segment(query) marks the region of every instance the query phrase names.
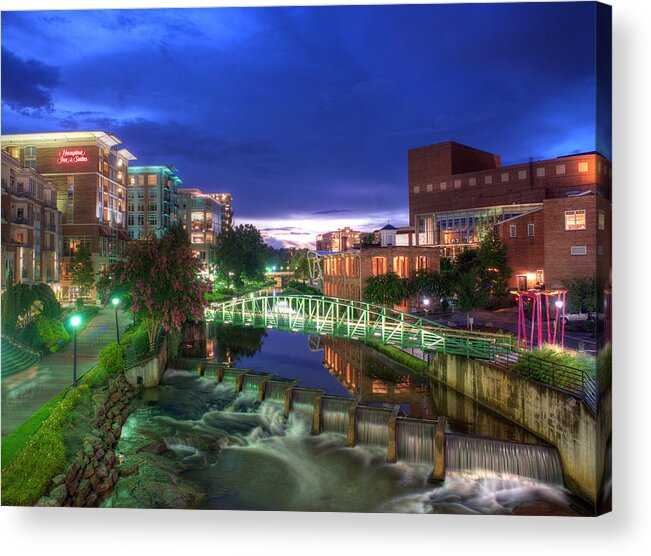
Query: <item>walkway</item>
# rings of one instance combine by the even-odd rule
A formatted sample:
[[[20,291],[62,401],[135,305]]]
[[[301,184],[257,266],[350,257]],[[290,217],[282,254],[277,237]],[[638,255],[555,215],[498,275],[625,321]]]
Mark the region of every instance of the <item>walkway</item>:
[[[48,401],[72,383],[73,350],[72,341],[60,352],[44,356],[36,365],[2,380],[1,389],[2,438],[12,431]],[[103,308],[77,337],[77,373],[79,377],[96,363],[99,350],[115,340],[115,315],[114,310]],[[129,313],[119,312],[119,318],[121,333],[132,320]]]

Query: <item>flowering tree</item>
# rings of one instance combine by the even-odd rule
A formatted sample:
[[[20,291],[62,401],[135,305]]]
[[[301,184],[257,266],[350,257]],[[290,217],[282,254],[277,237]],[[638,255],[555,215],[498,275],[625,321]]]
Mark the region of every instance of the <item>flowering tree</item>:
[[[206,304],[203,294],[212,288],[209,283],[199,278],[201,263],[198,257],[191,247],[187,233],[179,225],[170,230],[161,238],[133,242],[129,244],[126,259],[112,264],[103,272],[99,282],[100,289],[104,295],[119,295],[121,299],[121,306],[141,318],[146,324],[150,342],[152,342],[161,326],[166,330],[179,330],[188,319],[198,320],[203,317]]]

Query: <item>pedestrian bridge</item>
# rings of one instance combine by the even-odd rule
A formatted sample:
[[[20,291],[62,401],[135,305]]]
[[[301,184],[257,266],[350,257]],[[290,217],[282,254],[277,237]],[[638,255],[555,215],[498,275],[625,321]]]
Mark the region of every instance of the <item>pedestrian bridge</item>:
[[[221,324],[266,328],[360,340],[407,348],[412,348],[493,360],[500,354],[507,354],[514,351],[512,337],[505,335],[463,331],[450,328],[423,317],[381,306],[360,301],[334,297],[280,294],[264,296],[252,296],[221,302],[212,303],[206,312],[206,320]]]

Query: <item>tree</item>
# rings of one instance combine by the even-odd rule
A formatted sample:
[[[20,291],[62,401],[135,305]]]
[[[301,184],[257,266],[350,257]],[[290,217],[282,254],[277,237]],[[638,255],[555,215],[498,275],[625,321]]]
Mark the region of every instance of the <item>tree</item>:
[[[563,287],[567,289],[567,305],[566,309],[568,313],[595,313],[599,304],[598,300],[600,289],[597,283],[596,277],[593,276],[589,278],[583,277],[577,277],[567,280],[562,281]]]
[[[1,318],[2,328],[2,333],[11,336],[15,336],[17,322],[19,314],[20,300],[16,298],[20,291],[15,288],[12,269],[10,269],[7,279],[5,292],[2,295],[2,314]]]
[[[295,279],[305,282],[311,278],[308,257],[307,258],[308,250],[306,249],[295,250],[290,261],[290,268],[294,273]]]
[[[372,233],[365,234],[361,236],[361,244],[364,245],[371,245],[378,244],[379,242],[377,236],[375,232],[370,232]]]
[[[407,280],[401,278],[394,273],[385,274],[371,277],[366,280],[366,286],[364,290],[364,300],[370,303],[391,307],[402,303],[405,299],[409,297],[409,289]]]
[[[413,280],[409,283],[410,294],[419,299],[423,297],[429,297],[437,299],[448,297],[452,294],[452,282],[447,274],[425,270],[418,270]]]
[[[145,323],[150,343],[154,341],[156,335],[162,326],[166,330],[180,330],[185,322],[190,319],[198,320],[203,317],[206,304],[203,294],[211,289],[210,284],[200,278],[202,263],[193,250],[186,231],[179,225],[173,227],[161,238],[155,238],[131,243],[128,248],[126,259],[112,264],[102,273],[99,283],[99,287],[103,295],[119,295],[121,299],[121,306],[133,313]]]
[[[461,311],[466,313],[466,326],[469,327],[469,315],[471,311],[484,308],[488,302],[488,290],[483,287],[476,270],[471,270],[457,275],[454,282],[453,289],[456,297],[455,302],[457,308]]]
[[[500,239],[498,234],[493,230],[484,234],[480,242],[479,248],[477,252],[477,257],[479,272],[479,278],[489,289],[491,294],[496,298],[504,298],[508,293],[508,283],[512,275],[512,271],[508,264],[508,259],[507,246]]]
[[[258,229],[250,224],[236,226],[232,229],[222,233],[218,236],[216,248],[217,264],[220,275],[224,278],[233,280],[235,284],[242,285],[244,280],[259,280],[263,278],[265,258],[267,248]]]
[[[80,247],[73,256],[70,262],[71,285],[80,287],[81,291],[90,290],[94,287],[96,278],[93,266],[91,255],[87,248],[83,247]]]

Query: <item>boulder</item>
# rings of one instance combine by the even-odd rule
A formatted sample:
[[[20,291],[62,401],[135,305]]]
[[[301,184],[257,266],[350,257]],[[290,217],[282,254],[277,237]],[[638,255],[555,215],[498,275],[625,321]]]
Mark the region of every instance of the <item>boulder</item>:
[[[80,482],[76,479],[70,483],[66,483],[65,485],[67,489],[67,494],[70,496],[74,496],[77,491],[79,483]]]
[[[131,463],[127,464],[123,464],[118,467],[119,474],[122,476],[129,476],[134,475],[138,472],[139,466],[137,463]]]
[[[77,476],[77,474],[81,468],[81,466],[78,459],[75,459],[70,466],[66,475],[66,482],[74,480]]]
[[[109,473],[105,465],[103,463],[98,466],[98,467],[95,472],[95,475],[100,479],[102,479],[107,477]]]
[[[106,452],[105,459],[106,464],[112,466],[114,463],[116,459],[115,452],[111,450],[110,450]]]
[[[66,475],[64,474],[59,474],[54,477],[52,481],[55,486],[61,484],[63,484],[66,480]]]
[[[54,498],[46,496],[44,496],[39,499],[35,505],[35,506],[40,507],[60,507],[61,503],[57,500]]]
[[[85,480],[89,479],[95,472],[95,468],[91,465],[89,465],[85,467],[81,477],[82,481]]]
[[[97,449],[94,454],[94,459],[96,460],[100,460],[104,457],[105,453],[104,449],[100,447],[100,448]]]
[[[83,479],[79,484],[77,494],[77,498],[81,498],[86,499],[92,491],[92,485],[89,479]]]
[[[92,492],[87,496],[86,501],[86,507],[93,507],[96,505],[99,498],[98,494],[96,492]]]
[[[67,488],[65,484],[62,484],[57,486],[50,491],[50,497],[54,499],[58,502],[62,503],[66,500],[68,493]]]
[[[98,484],[95,488],[95,491],[100,494],[103,494],[108,492],[113,486],[113,484],[110,479],[106,478],[101,481]]]
[[[110,480],[113,485],[118,481],[119,477],[119,475],[116,469],[112,469],[110,472],[109,477]]]

